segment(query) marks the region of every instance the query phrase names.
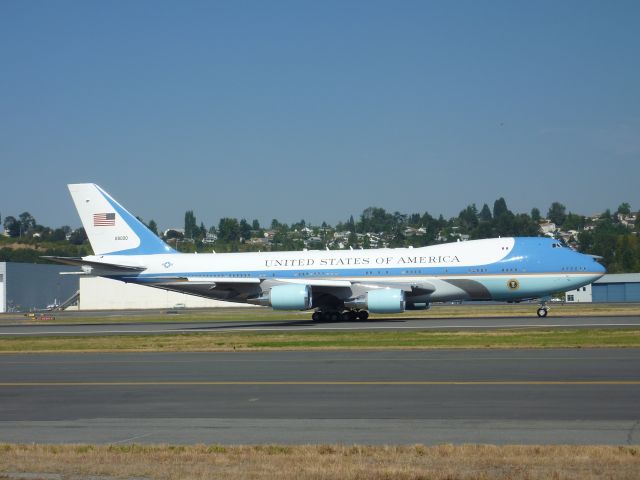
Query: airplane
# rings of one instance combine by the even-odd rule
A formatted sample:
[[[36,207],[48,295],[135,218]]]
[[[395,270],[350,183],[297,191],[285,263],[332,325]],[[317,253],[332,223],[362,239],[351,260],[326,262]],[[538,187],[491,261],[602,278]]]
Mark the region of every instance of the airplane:
[[[45,257],[55,262],[80,266],[81,274],[101,277],[230,302],[267,306],[277,310],[310,310],[314,321],[341,321],[366,320],[370,312],[389,314],[428,309],[433,302],[468,301],[497,301],[516,302],[540,299],[537,315],[546,318],[548,311],[546,303],[552,293],[572,290],[592,283],[605,274],[605,268],[597,262],[597,257],[579,253],[548,237],[521,237],[482,239],[412,248],[230,253],[180,253],[165,243],[97,184],[85,183],[67,185],[94,252],[86,257]]]

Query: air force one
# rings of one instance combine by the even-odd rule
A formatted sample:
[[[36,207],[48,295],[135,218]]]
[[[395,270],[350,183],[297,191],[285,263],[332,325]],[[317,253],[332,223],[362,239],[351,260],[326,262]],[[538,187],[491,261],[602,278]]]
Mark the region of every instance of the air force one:
[[[540,237],[483,239],[415,248],[247,253],[191,254],[177,252],[160,239],[100,187],[91,183],[67,185],[95,254],[80,258],[46,257],[53,261],[82,267],[82,274],[102,277],[224,301],[267,306],[280,310],[314,310],[312,317],[314,321],[365,320],[370,313],[398,313],[408,310],[428,309],[432,302],[483,300],[514,302],[548,298],[552,293],[571,290],[590,284],[602,276],[606,270],[591,256],[578,253],[550,238]],[[549,311],[543,299],[537,311],[538,316],[545,317]]]

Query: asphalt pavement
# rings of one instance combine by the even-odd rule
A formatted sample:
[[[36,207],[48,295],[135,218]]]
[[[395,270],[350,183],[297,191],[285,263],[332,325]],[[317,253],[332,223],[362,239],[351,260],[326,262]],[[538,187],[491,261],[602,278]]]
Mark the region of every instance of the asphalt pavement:
[[[527,317],[476,318],[444,318],[432,319],[392,318],[388,319],[350,322],[314,322],[308,319],[279,321],[275,320],[191,322],[181,322],[177,318],[175,322],[151,323],[147,322],[131,323],[49,324],[0,324],[0,337],[25,336],[64,336],[130,334],[161,334],[222,332],[315,331],[401,331],[414,330],[418,331],[441,330],[485,330],[527,328],[640,328],[640,316],[564,317],[554,317],[540,318],[533,316]]]
[[[640,436],[640,349],[520,349],[516,350],[358,351],[310,351],[179,353],[11,354],[0,356],[0,442],[193,443],[365,443],[369,444],[467,442],[508,443],[639,444]]]

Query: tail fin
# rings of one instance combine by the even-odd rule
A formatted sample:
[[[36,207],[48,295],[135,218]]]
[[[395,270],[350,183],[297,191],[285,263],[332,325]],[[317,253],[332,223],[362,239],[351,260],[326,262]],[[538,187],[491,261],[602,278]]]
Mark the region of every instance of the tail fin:
[[[97,185],[89,183],[87,184],[70,184],[68,187],[92,247],[96,255],[135,255],[177,253],[166,244],[108,194]]]

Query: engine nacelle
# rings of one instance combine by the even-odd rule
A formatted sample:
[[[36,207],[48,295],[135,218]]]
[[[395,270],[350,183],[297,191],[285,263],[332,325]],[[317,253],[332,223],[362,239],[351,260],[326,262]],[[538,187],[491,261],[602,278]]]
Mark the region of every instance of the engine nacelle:
[[[367,292],[364,296],[357,299],[353,302],[345,302],[345,306],[352,303],[354,307],[367,309],[372,313],[402,313],[405,309],[405,292],[401,289],[376,289]]]
[[[426,310],[430,309],[431,305],[430,303],[426,302],[419,302],[415,303],[406,303],[406,310]]]
[[[367,300],[368,310],[372,313],[402,313],[405,309],[405,292],[401,289],[378,289],[367,292]]]
[[[306,310],[312,308],[312,293],[310,285],[289,284],[291,285],[280,285],[272,287],[268,294],[260,296],[259,298],[248,300],[249,303],[265,306],[270,306],[274,309],[279,310]]]

